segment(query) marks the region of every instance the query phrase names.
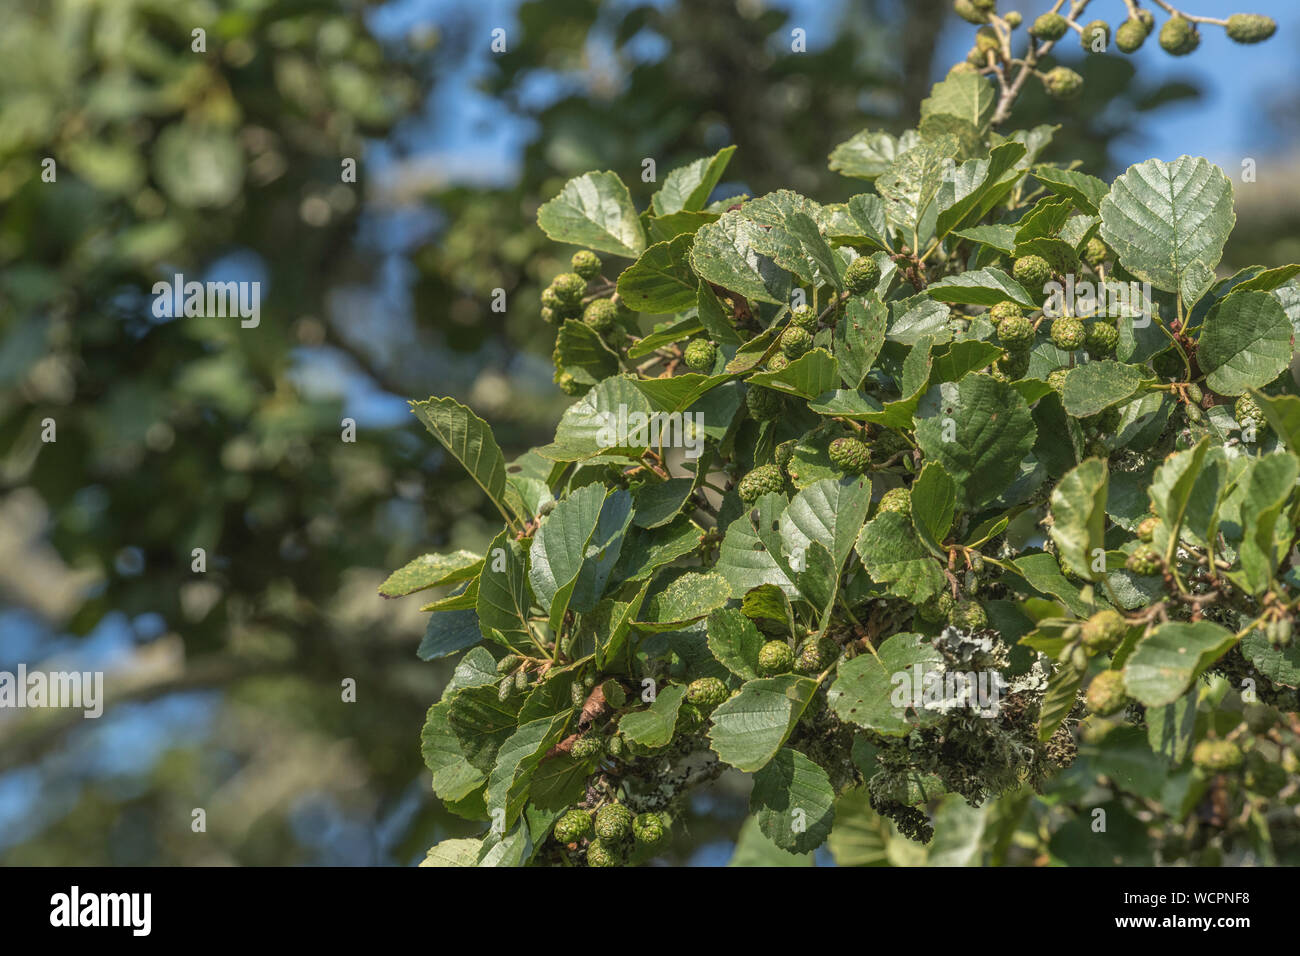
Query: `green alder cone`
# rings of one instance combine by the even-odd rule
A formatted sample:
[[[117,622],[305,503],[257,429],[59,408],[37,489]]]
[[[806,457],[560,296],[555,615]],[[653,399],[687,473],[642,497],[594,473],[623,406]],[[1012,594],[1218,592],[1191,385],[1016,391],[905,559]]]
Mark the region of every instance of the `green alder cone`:
[[[580,737],[573,742],[570,753],[575,759],[581,761],[593,759],[602,755],[604,751],[604,746],[598,735],[590,733]]]
[[[522,659],[520,655],[511,653],[505,656],[497,662],[496,667],[497,673],[503,675],[514,670],[514,668],[518,666]]]
[[[1255,14],[1239,14],[1232,14],[1228,19],[1226,30],[1227,36],[1236,42],[1246,44],[1259,43],[1272,37],[1276,32],[1277,24],[1271,17]]]
[[[1063,395],[1065,380],[1070,370],[1063,368],[1055,370],[1049,374],[1046,380],[1047,385],[1051,388],[1059,395]]]
[[[549,309],[554,313],[559,313],[565,311],[566,307],[566,302],[559,295],[553,286],[545,288],[540,295],[540,300],[542,305],[545,309]]]
[[[1027,255],[1015,259],[1012,270],[1014,279],[1032,294],[1042,292],[1044,286],[1052,279],[1052,270],[1046,259],[1038,255]]]
[[[774,372],[778,372],[787,367],[790,363],[790,359],[782,353],[778,352],[769,359],[767,365],[768,370]]]
[[[779,444],[774,451],[774,463],[784,472],[792,459],[797,443],[794,439]]]
[[[1266,426],[1266,419],[1257,401],[1249,395],[1241,395],[1234,404],[1234,418],[1241,427],[1251,426],[1257,431],[1263,430]]]
[[[1147,543],[1151,542],[1160,523],[1158,518],[1153,516],[1143,519],[1139,524],[1137,530],[1137,535],[1140,541]]]
[[[571,844],[590,837],[593,831],[592,821],[589,812],[575,808],[565,812],[556,822],[553,829],[553,834],[557,842],[564,844]]]
[[[576,273],[562,273],[552,280],[551,287],[560,302],[571,305],[578,304],[586,293],[587,281]]]
[[[851,437],[842,437],[831,442],[828,449],[829,456],[833,465],[847,474],[859,474],[865,471],[870,462],[870,451],[867,445],[858,439]]]
[[[997,325],[996,330],[999,341],[1007,349],[1014,352],[1027,352],[1031,347],[1035,338],[1035,330],[1031,320],[1020,314],[1000,320]]]
[[[1064,351],[1073,351],[1083,348],[1087,339],[1086,329],[1082,320],[1070,317],[1057,318],[1052,324],[1050,335],[1053,344]]]
[[[588,304],[583,314],[583,323],[598,333],[608,332],[615,325],[618,313],[617,307],[610,299],[598,299]]]
[[[1036,18],[1028,31],[1036,38],[1047,41],[1053,41],[1061,39],[1069,29],[1068,23],[1064,17],[1056,13],[1045,13]]]
[[[1163,563],[1159,554],[1151,547],[1144,545],[1136,549],[1126,560],[1126,568],[1136,574],[1147,576],[1152,576],[1160,573]]]
[[[760,648],[758,656],[758,667],[761,673],[771,676],[788,672],[793,668],[795,662],[794,653],[784,641],[769,641]]]
[[[1015,318],[1025,318],[1022,309],[1014,302],[1005,300],[994,305],[989,312],[989,319],[995,325],[999,325],[1008,319]]]
[[[704,711],[710,711],[729,697],[729,692],[725,684],[719,679],[715,677],[706,677],[695,680],[688,685],[685,698],[692,704]]]
[[[987,23],[989,18],[989,11],[982,8],[982,0],[954,0],[953,10],[967,22],[978,25]]]
[[[911,515],[911,501],[910,492],[904,488],[893,488],[883,494],[878,504],[877,513],[897,513],[905,515]]]
[[[738,484],[737,491],[742,500],[751,504],[764,494],[780,492],[784,487],[785,480],[780,468],[775,465],[762,465],[745,475]]]
[[[684,352],[684,362],[691,369],[697,371],[711,371],[716,361],[717,348],[714,343],[706,339],[695,339],[690,342]]]
[[[621,841],[630,834],[633,815],[627,807],[621,804],[614,803],[603,806],[597,811],[594,826],[595,833],[599,840],[611,843]]]
[[[1051,97],[1061,100],[1071,99],[1082,93],[1083,79],[1081,75],[1067,67],[1059,66],[1049,71],[1043,79],[1044,88]]]
[[[1081,46],[1085,52],[1104,52],[1109,45],[1111,33],[1111,29],[1108,22],[1099,19],[1090,22],[1082,28],[1082,33],[1080,39]]]
[[[657,813],[648,812],[637,815],[632,822],[632,831],[635,841],[643,846],[652,847],[661,843],[667,834],[667,830],[661,817]]]
[[[1114,354],[1119,342],[1119,332],[1115,326],[1103,321],[1090,323],[1087,328],[1084,346],[1093,357],[1106,357]]]
[[[1149,29],[1140,19],[1130,18],[1120,25],[1116,32],[1115,43],[1117,48],[1126,54],[1133,54],[1142,47],[1149,33]]]
[[[581,250],[572,256],[571,263],[573,273],[588,281],[595,279],[600,275],[602,268],[602,263],[598,255],[590,250]]]
[[[838,657],[840,652],[839,645],[833,640],[824,636],[806,641],[800,648],[795,663],[795,671],[801,674],[812,676],[818,674],[832,664]]]
[[[1289,783],[1289,776],[1283,767],[1266,759],[1257,752],[1253,752],[1246,758],[1246,772],[1244,776],[1244,782],[1247,788],[1254,793],[1267,797],[1273,797]]]
[[[813,332],[819,327],[818,313],[810,307],[805,305],[792,310],[790,318],[792,326],[803,329],[809,332]]]
[[[1190,54],[1196,50],[1200,42],[1200,36],[1193,22],[1181,16],[1175,15],[1165,22],[1159,34],[1159,44],[1168,53],[1175,56],[1182,56]]]
[[[586,860],[588,867],[616,867],[622,865],[623,859],[621,848],[598,838],[588,845]]]
[[[782,353],[787,359],[794,360],[804,355],[811,349],[813,342],[813,337],[809,331],[798,326],[790,326],[782,334],[780,338],[780,348]]]
[[[1107,652],[1115,648],[1126,633],[1128,626],[1126,621],[1118,612],[1111,610],[1104,610],[1095,614],[1082,626],[1080,634],[1083,645],[1093,652]]]
[[[880,267],[871,256],[860,256],[851,263],[846,270],[844,278],[845,287],[854,295],[863,295],[874,290],[878,285],[881,275]]]
[[[1017,11],[1010,11],[1003,15],[1003,18],[1009,28],[1014,29],[1020,26],[1023,21],[1023,15]]]
[[[1110,256],[1110,251],[1101,239],[1093,237],[1086,243],[1082,256],[1083,260],[1095,269],[1101,266]]]
[[[746,405],[751,416],[757,421],[768,421],[777,418],[782,412],[784,403],[781,395],[773,390],[758,386],[750,386],[746,394]]]
[[[1010,349],[1014,349],[996,360],[993,367],[992,374],[995,379],[1003,382],[1010,383],[1022,380],[1027,376],[1030,365],[1029,349],[1032,345],[1033,338],[1031,326],[1029,339],[1021,343],[1014,345],[1002,343]]]
[[[971,600],[965,600],[957,602],[948,615],[948,622],[953,626],[963,630],[973,631],[984,630],[988,625],[987,613],[984,608],[979,602]]]
[[[1110,716],[1124,709],[1128,700],[1122,672],[1117,670],[1105,670],[1095,676],[1089,685],[1086,695],[1086,705],[1090,711],[1100,716]]]
[[[1216,773],[1235,769],[1241,765],[1243,757],[1241,749],[1235,742],[1226,740],[1211,740],[1207,739],[1199,742],[1193,750],[1192,757],[1193,764],[1203,770]]]

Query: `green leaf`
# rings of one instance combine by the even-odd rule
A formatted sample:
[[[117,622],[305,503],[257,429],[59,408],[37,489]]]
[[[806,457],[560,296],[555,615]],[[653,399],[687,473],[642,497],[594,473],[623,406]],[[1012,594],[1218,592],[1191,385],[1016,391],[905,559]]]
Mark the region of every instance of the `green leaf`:
[[[469,473],[471,477],[507,519],[507,523],[513,523],[511,515],[522,516],[527,512],[516,490],[507,486],[504,457],[488,424],[454,399],[447,397],[409,403],[413,412],[433,435]]]
[[[780,531],[787,553],[805,549],[814,541],[826,547],[835,564],[837,577],[853,547],[871,505],[871,482],[866,476],[821,479],[800,490],[790,502],[780,521]]]
[[[1235,222],[1231,181],[1219,168],[1203,158],[1182,157],[1169,164],[1156,158],[1134,166],[1117,179],[1100,205],[1101,236],[1128,272],[1164,291],[1179,294],[1188,308],[1200,299],[1214,281],[1216,267]]]
[[[588,544],[595,530],[606,495],[604,485],[592,484],[581,488],[559,501],[551,514],[544,520],[534,536],[530,550],[529,579],[538,602],[546,609],[552,630],[559,634],[569,601],[583,566]]]
[[[899,140],[890,133],[880,131],[862,130],[846,141],[836,146],[829,156],[829,169],[848,177],[873,180],[882,174],[902,151]]]
[[[479,594],[476,610],[483,636],[493,640],[495,630],[511,645],[517,646],[530,641],[530,631],[527,623],[531,597],[523,550],[520,545],[509,532],[502,532],[490,543],[486,556],[486,563],[480,577]]]
[[[708,618],[707,645],[716,660],[743,680],[754,680],[761,676],[758,667],[758,653],[765,640],[751,620],[739,610],[723,608],[713,611]]]
[[[429,661],[456,653],[479,642],[482,638],[477,611],[473,608],[437,612],[431,615],[417,652],[419,659]]]
[[[884,512],[864,525],[856,543],[856,550],[872,580],[888,586],[889,593],[918,605],[941,591],[945,581],[940,565],[918,536],[909,517],[895,512]]]
[[[425,860],[420,863],[420,867],[476,867],[481,841],[477,838],[458,838],[445,840],[430,848],[427,852]]]
[[[1098,215],[1101,200],[1108,194],[1108,188],[1105,182],[1092,176],[1073,170],[1065,170],[1041,165],[1031,168],[1032,175],[1052,191],[1071,200],[1075,207],[1090,215]]]
[[[1035,308],[1034,302],[1027,291],[1011,277],[999,269],[988,267],[948,276],[927,286],[925,295],[946,303],[991,306],[1003,301],[1010,300],[1028,309]]]
[[[828,238],[837,243],[861,246],[887,252],[891,250],[889,239],[889,228],[884,201],[874,194],[861,194],[850,198],[846,204],[832,204],[823,207],[821,222]]]
[[[1294,490],[1300,474],[1300,464],[1294,455],[1280,452],[1255,459],[1244,479],[1245,495],[1241,513],[1243,536],[1239,550],[1240,570],[1239,579],[1249,593],[1259,595],[1268,589],[1279,566],[1289,549],[1295,530],[1286,520],[1283,510]]]
[[[761,832],[757,818],[750,815],[746,820],[737,838],[733,854],[727,867],[809,867],[816,866],[814,856],[811,852],[803,854],[793,854],[778,847]]]
[[[955,73],[933,86],[930,96],[921,103],[920,112],[922,119],[936,115],[950,115],[965,120],[978,130],[983,131],[992,115],[994,100],[994,88],[982,77],[973,73]]]
[[[791,395],[812,399],[839,385],[841,378],[837,360],[824,349],[815,348],[796,359],[779,371],[754,373],[748,380],[751,386],[762,386]]]
[[[1105,575],[1104,559],[1100,571],[1093,571],[1096,554],[1105,550],[1106,507],[1109,474],[1106,459],[1090,458],[1066,474],[1051,493],[1051,511],[1053,522],[1050,533],[1063,564],[1080,577],[1090,581],[1097,581]]]
[[[701,281],[698,285],[696,303],[697,307],[696,312],[701,325],[715,342],[724,345],[740,345],[744,340],[734,327],[732,317],[706,282]]]
[[[1075,705],[1080,685],[1087,669],[1075,667],[1072,658],[1064,661],[1058,661],[1050,678],[1040,708],[1038,731],[1038,739],[1044,742],[1048,741]]]
[[[935,201],[956,145],[955,139],[948,138],[920,143],[898,157],[876,181],[876,190],[885,201],[887,218],[894,228],[902,231],[910,246],[918,246],[932,236],[937,212]]]
[[[1145,378],[1143,370],[1137,367],[1109,360],[1100,360],[1086,363],[1073,369],[1066,375],[1062,398],[1066,412],[1077,418],[1088,417],[1131,398],[1137,393]]]
[[[529,785],[533,773],[547,752],[562,739],[572,715],[570,710],[560,714],[539,718],[523,724],[503,743],[498,751],[494,768],[489,777],[486,802],[489,811],[504,810],[504,825],[509,829],[517,820],[527,798]]]
[[[469,763],[461,749],[448,721],[450,701],[443,701],[430,707],[421,734],[421,753],[425,763],[433,775],[433,789],[440,799],[453,802],[461,799],[478,788],[486,778],[486,774]]]
[[[882,822],[870,807],[870,795],[865,786],[859,785],[840,794],[835,804],[835,822],[826,843],[837,866],[842,867],[877,866],[887,865],[888,861],[885,852],[885,838],[882,832]]]
[[[916,728],[930,725],[942,719],[942,713],[924,707],[923,694],[927,673],[938,670],[942,664],[940,653],[915,633],[900,633],[890,637],[879,646],[878,655],[863,654],[839,665],[836,678],[828,692],[827,702],[841,720],[893,737],[905,736]]]
[[[1203,439],[1194,448],[1171,454],[1154,472],[1148,493],[1157,516],[1161,518],[1162,525],[1154,544],[1168,558],[1172,556],[1180,531],[1196,544],[1207,545],[1217,523],[1218,503],[1226,482],[1226,465],[1221,448],[1211,447],[1209,437]]]
[[[938,342],[945,342],[952,336],[948,326],[950,310],[944,305],[924,293],[904,299],[890,301],[891,318],[886,338],[891,341],[910,346],[918,343],[923,336],[931,336]]]
[[[455,736],[466,760],[485,774],[490,774],[495,766],[496,753],[501,745],[517,728],[517,716],[523,700],[516,694],[503,701],[499,699],[497,689],[492,683],[463,689],[452,698],[447,713],[448,724]]]
[[[657,693],[655,699],[646,710],[631,712],[623,715],[619,723],[619,732],[634,743],[652,750],[666,746],[671,740],[685,692],[684,685],[675,684],[665,687]]]
[[[651,314],[676,313],[695,305],[699,280],[691,269],[689,256],[694,237],[688,234],[683,234],[668,242],[657,243],[647,248],[636,261],[620,275],[617,284],[618,294],[633,311]]]
[[[850,390],[860,389],[884,343],[889,310],[876,296],[871,296],[849,299],[834,331],[833,350],[843,382]]]
[[[701,618],[725,604],[734,593],[725,575],[713,571],[684,573],[662,590],[652,594],[646,602],[644,609],[644,619],[635,625],[642,630],[651,629],[647,625],[659,625],[657,629]]]
[[[1285,312],[1276,298],[1268,292],[1250,291],[1232,293],[1216,305],[1207,316],[1199,341],[1197,358],[1201,368],[1207,372],[1207,385],[1221,394],[1235,396],[1271,383],[1290,364],[1293,353],[1292,341],[1294,332]]]
[[[720,704],[713,713],[709,735],[712,748],[724,763],[746,772],[754,772],[766,765],[782,747],[819,686],[815,680],[787,674],[781,676],[750,681],[742,685],[741,693]]]
[[[1232,632],[1212,621],[1192,622],[1168,622],[1161,625],[1139,642],[1124,666],[1124,685],[1130,695],[1149,707],[1160,707],[1171,703],[1184,694],[1205,670],[1232,647],[1236,640]]]
[[[938,461],[957,484],[959,502],[969,509],[994,501],[1019,474],[1021,462],[1034,445],[1036,430],[1027,404],[1014,388],[983,374],[970,373],[956,383],[942,383],[929,389],[919,402],[916,412],[916,440],[928,459]]]
[[[1253,388],[1250,393],[1259,405],[1269,423],[1282,441],[1294,452],[1300,452],[1300,397],[1288,395],[1269,396]]]
[[[1008,255],[1012,254],[1015,248],[1017,230],[1015,226],[1007,225],[981,225],[955,231],[955,236],[988,246]]]
[[[941,187],[938,194],[939,213],[936,222],[936,234],[940,239],[959,226],[978,221],[1009,193],[1020,176],[1019,172],[1008,173],[1025,154],[1025,147],[1021,143],[1007,142],[992,149],[987,158],[970,159],[956,167],[952,175]]]
[[[579,320],[567,319],[561,324],[554,353],[558,372],[570,374],[579,384],[593,385],[619,372],[619,358],[595,331]]]
[[[648,427],[639,435],[630,434],[635,430],[630,424],[625,435],[619,433],[618,422],[632,423],[635,416],[643,415],[647,423],[655,409],[630,376],[621,375],[605,379],[564,412],[557,427],[554,442],[537,449],[538,454],[555,461],[584,461],[608,454],[620,459],[637,458],[649,444]],[[624,449],[618,442],[637,438],[638,442]]]
[[[1053,555],[1041,552],[1025,555],[1015,559],[1012,563],[1033,589],[1056,598],[1077,616],[1089,616],[1094,609],[1082,600],[1080,589],[1068,581],[1061,572],[1056,559]]]
[[[657,409],[671,413],[685,410],[714,388],[732,379],[732,374],[707,375],[700,373],[688,372],[668,378],[636,380],[636,386],[653,404]]]
[[[390,598],[407,595],[430,587],[467,580],[477,575],[483,563],[483,557],[466,550],[459,550],[447,555],[427,554],[415,559],[390,575],[379,587],[379,595]]]
[[[544,204],[538,210],[537,219],[539,227],[553,240],[585,247],[597,251],[635,259],[644,251],[646,242],[641,222],[626,186],[615,172],[588,172],[568,181],[558,196]]]
[[[755,773],[750,799],[750,811],[757,815],[761,831],[778,846],[787,851],[801,853],[815,849],[823,843],[830,834],[834,818],[835,793],[826,771],[798,751],[784,748],[768,763]]]
[[[920,539],[932,550],[937,552],[952,526],[956,503],[956,484],[939,463],[928,462],[912,485],[910,494],[912,522]]]
[[[736,149],[734,145],[719,150],[714,156],[699,159],[669,172],[662,187],[652,196],[651,205],[657,215],[663,216],[682,211],[698,211],[704,209],[709,196],[717,185]]]
[[[1251,630],[1242,640],[1241,645],[1242,654],[1255,668],[1272,682],[1291,688],[1300,688],[1300,642],[1294,641],[1287,647],[1276,647],[1269,642],[1265,633],[1260,629]]]
[[[789,298],[790,276],[758,251],[767,239],[763,228],[735,210],[723,215],[717,222],[705,225],[696,234],[691,253],[691,264],[699,276],[723,288],[755,301],[782,305]]]

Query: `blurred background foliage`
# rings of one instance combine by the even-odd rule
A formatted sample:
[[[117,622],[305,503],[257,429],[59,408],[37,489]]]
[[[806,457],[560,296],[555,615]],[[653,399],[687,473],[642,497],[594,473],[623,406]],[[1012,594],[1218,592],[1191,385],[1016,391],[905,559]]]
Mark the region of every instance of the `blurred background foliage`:
[[[32,864],[412,864],[435,841],[475,830],[432,800],[417,744],[420,725],[449,671],[414,656],[423,622],[416,603],[382,602],[374,591],[388,571],[424,551],[485,547],[494,523],[476,489],[409,418],[403,399],[453,393],[490,420],[509,457],[544,440],[567,400],[551,382],[552,333],[537,316],[537,294],[567,261],[535,228],[535,210],[571,176],[591,168],[619,170],[641,204],[657,186],[639,176],[647,157],[660,173],[733,142],[740,148],[721,189],[759,194],[783,186],[833,202],[861,189],[825,168],[829,150],[865,126],[898,131],[912,125],[929,85],[966,51],[971,33],[942,0],[542,0],[348,2],[344,0],[9,0],[0,43],[0,383],[0,668],[105,670],[108,708],[96,722],[69,711],[0,711],[0,860]],[[1110,178],[1121,170],[1115,149],[1164,111],[1191,105],[1216,78],[1212,61],[1151,81],[1120,58],[1084,62],[1085,95],[1062,112],[1032,91],[1013,122],[1061,124],[1049,159],[1079,158],[1087,171]],[[1093,766],[1025,813],[1027,796],[980,811],[944,804],[952,840],[923,853],[882,833],[839,833],[861,862],[1091,862],[1053,807],[1096,786]],[[727,778],[696,798],[670,862],[760,861],[765,849],[741,829],[746,797]],[[1238,204],[1242,221],[1225,265],[1296,260],[1297,197],[1274,175]],[[151,286],[178,273],[191,279],[260,281],[263,313],[256,329],[229,318],[154,317]],[[1282,134],[1278,155],[1295,142],[1295,91],[1267,103]],[[790,53],[793,28],[807,29],[808,52]],[[506,52],[490,52],[491,29],[506,29]],[[191,832],[193,809],[206,810],[207,833]],[[192,571],[193,548],[205,549],[207,571]],[[340,699],[346,678],[356,681],[356,703]],[[41,442],[44,420],[54,420],[57,442]],[[357,422],[355,442],[341,440],[347,418]],[[343,181],[345,161],[356,160],[357,182]],[[494,291],[504,290],[507,310],[491,311]]]

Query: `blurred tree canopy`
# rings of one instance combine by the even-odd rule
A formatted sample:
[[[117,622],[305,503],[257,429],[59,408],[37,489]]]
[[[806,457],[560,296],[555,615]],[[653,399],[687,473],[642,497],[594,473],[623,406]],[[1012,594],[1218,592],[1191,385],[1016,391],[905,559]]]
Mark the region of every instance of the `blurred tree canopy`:
[[[464,6],[439,10],[436,29],[417,21],[396,40],[374,27],[379,5],[341,0],[12,0],[0,41],[0,323],[0,590],[9,623],[34,629],[42,642],[0,641],[0,667],[62,653],[76,667],[78,645],[122,620],[133,650],[110,671],[106,729],[54,712],[0,720],[0,786],[38,774],[24,806],[45,806],[0,853],[25,863],[408,862],[460,825],[433,806],[415,739],[435,674],[415,658],[419,615],[375,598],[382,572],[425,550],[486,544],[483,505],[456,465],[432,451],[416,424],[367,426],[355,395],[422,398],[431,391],[461,393],[492,421],[507,450],[538,443],[566,401],[540,366],[552,344],[535,296],[563,266],[533,224],[537,207],[580,169],[619,169],[642,203],[657,186],[638,175],[646,158],[662,172],[733,142],[741,148],[733,185],[755,195],[784,184],[833,202],[851,187],[826,169],[827,152],[863,127],[905,129],[928,89],[945,0],[847,3],[831,36],[809,35],[807,53],[790,53],[796,17],[755,0],[601,3],[590,0],[532,0],[517,5],[507,53],[492,55]],[[422,131],[460,121],[422,108],[453,72],[481,68],[479,87],[506,121],[528,130],[513,178],[502,184],[403,189]],[[1131,69],[1114,65],[1088,82],[1053,148],[1108,173],[1107,144],[1145,112],[1196,93],[1190,86],[1134,87]],[[261,324],[243,329],[235,318],[154,317],[150,288],[180,272],[187,278],[261,281]],[[168,731],[160,752],[123,770],[93,757],[142,723]],[[729,842],[737,824],[720,803],[696,823]],[[190,711],[168,709],[175,698],[198,702],[203,727],[186,731]],[[403,232],[411,209],[435,213],[434,227]],[[1031,126],[1048,107],[1030,96],[1017,123]],[[208,809],[207,838],[189,831],[192,808]],[[340,703],[342,679],[357,681],[357,704]],[[355,443],[339,440],[347,417],[360,420]],[[205,549],[207,571],[192,571],[193,548]],[[498,288],[510,306],[500,314],[488,305]],[[58,441],[41,441],[44,420],[53,419]],[[347,159],[357,160],[357,183],[343,179]],[[392,159],[370,162],[377,142]]]

